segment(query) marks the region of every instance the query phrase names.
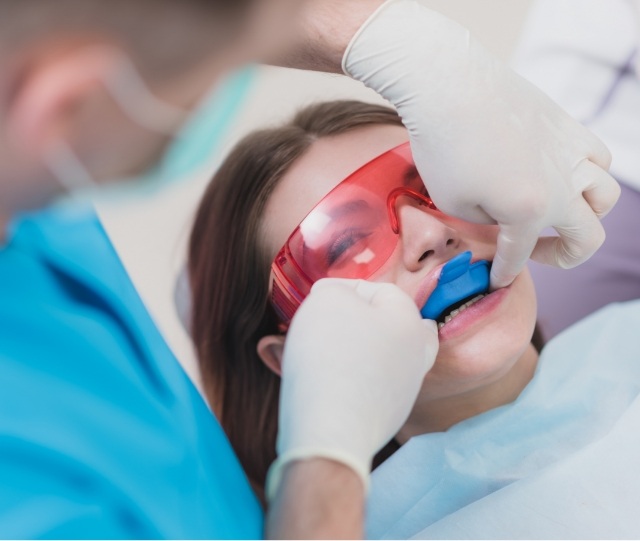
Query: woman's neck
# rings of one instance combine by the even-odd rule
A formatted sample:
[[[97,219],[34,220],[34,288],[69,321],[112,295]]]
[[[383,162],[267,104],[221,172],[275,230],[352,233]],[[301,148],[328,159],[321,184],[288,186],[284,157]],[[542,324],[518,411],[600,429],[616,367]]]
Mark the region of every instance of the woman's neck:
[[[533,346],[529,345],[523,354],[507,373],[499,379],[479,388],[461,394],[448,397],[424,401],[416,406],[412,412],[409,420],[396,436],[396,440],[401,444],[405,443],[410,437],[421,434],[445,431],[454,425],[464,420],[484,412],[512,402],[517,398],[532,378],[536,368],[539,355]]]

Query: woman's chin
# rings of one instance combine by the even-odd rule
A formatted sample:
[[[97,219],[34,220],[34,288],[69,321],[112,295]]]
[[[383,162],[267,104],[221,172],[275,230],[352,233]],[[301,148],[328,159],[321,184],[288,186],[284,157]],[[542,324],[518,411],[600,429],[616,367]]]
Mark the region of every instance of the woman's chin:
[[[440,349],[434,366],[425,379],[425,385],[439,394],[441,390],[458,388],[468,390],[476,386],[498,379],[510,369],[524,353],[530,343],[536,319],[535,291],[528,273],[522,273],[511,286],[493,292],[455,316],[439,330]]]

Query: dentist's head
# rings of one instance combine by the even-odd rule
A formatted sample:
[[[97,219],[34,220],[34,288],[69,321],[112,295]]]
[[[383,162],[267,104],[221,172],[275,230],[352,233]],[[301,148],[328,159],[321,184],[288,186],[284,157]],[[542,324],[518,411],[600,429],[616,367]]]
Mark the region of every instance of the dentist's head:
[[[291,3],[287,0],[274,3],[263,0],[137,0],[133,2],[126,0],[6,0],[0,6],[0,162],[0,237],[6,222],[14,213],[44,205],[57,195],[81,185],[139,174],[156,162],[191,110],[226,71],[246,61],[268,53],[273,45],[268,37],[283,34],[271,31],[279,18],[273,14]],[[267,4],[271,17],[262,16]]]

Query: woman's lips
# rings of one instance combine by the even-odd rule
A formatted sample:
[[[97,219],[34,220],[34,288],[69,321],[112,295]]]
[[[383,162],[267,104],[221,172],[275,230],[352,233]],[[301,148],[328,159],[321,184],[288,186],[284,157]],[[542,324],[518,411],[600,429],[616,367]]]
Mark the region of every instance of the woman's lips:
[[[459,313],[439,330],[439,337],[440,341],[447,340],[464,333],[470,328],[481,322],[492,312],[499,306],[509,293],[511,285],[494,291],[488,294],[483,298]],[[437,286],[442,269],[448,261],[445,262],[431,270],[425,277],[414,299],[419,310],[421,310]],[[473,258],[471,264],[481,259],[479,258]]]
[[[443,267],[448,262],[447,260],[430,271],[428,272],[420,286],[414,300],[420,311],[424,306],[436,287]]]
[[[508,295],[510,291],[510,286],[493,291],[477,302],[462,311],[442,327],[438,332],[440,341],[447,340],[460,335],[466,332],[477,324],[483,322],[492,312],[496,310]]]

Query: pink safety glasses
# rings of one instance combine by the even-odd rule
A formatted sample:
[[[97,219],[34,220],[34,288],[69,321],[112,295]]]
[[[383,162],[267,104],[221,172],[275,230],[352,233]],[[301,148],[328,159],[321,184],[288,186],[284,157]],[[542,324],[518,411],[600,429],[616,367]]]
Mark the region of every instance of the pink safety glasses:
[[[397,245],[401,226],[396,211],[396,203],[399,197],[408,196],[428,209],[437,210],[429,196],[413,162],[409,143],[407,142],[382,154],[353,173],[338,185],[319,202],[292,233],[273,261],[271,269],[272,279],[271,301],[285,328],[315,282],[321,278],[332,277],[366,279],[371,277],[390,257]]]

